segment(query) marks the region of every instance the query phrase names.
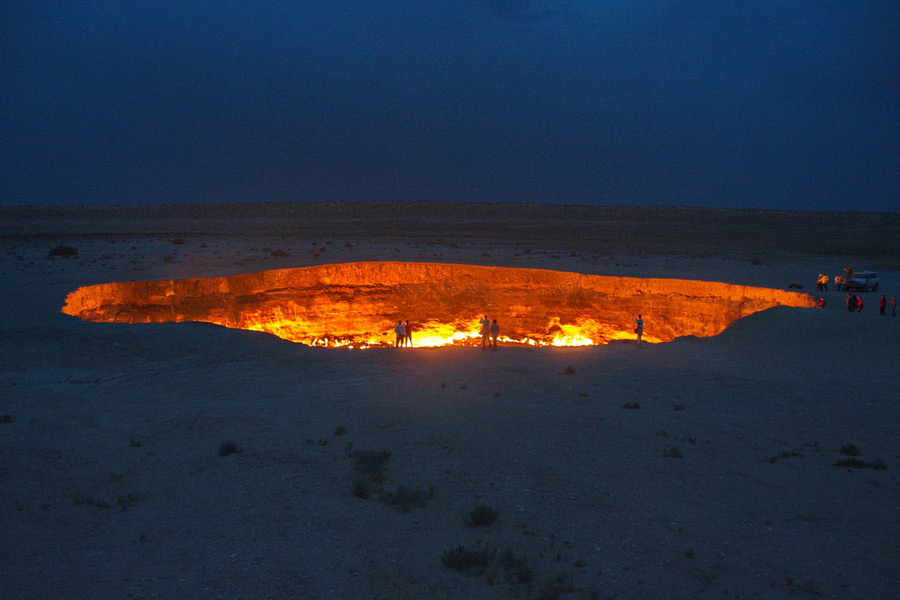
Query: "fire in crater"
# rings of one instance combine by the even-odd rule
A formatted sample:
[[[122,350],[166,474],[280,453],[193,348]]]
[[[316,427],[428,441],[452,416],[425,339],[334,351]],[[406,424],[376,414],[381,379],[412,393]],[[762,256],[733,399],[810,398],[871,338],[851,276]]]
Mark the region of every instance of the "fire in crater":
[[[464,345],[478,340],[482,314],[499,321],[502,343],[542,346],[595,345],[618,339],[635,339],[633,317],[644,314],[644,341],[663,342],[687,335],[703,337],[719,334],[734,320],[776,306],[814,307],[813,297],[803,293],[704,281],[597,276],[550,270],[407,262],[361,262],[275,270],[230,276],[174,280],[109,283],[78,288],[67,296],[63,312],[89,321],[131,323],[201,321],[236,328],[268,332],[288,340],[311,345],[365,347],[394,345],[393,327],[402,319],[412,323],[414,346]]]

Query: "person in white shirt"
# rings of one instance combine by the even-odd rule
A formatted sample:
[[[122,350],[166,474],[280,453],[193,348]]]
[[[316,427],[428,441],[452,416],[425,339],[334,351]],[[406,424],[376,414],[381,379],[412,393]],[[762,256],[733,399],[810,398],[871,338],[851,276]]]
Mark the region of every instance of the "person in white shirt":
[[[406,329],[403,324],[402,321],[398,321],[397,325],[394,329],[396,336],[395,347],[400,347],[402,344],[406,336]]]
[[[642,319],[642,315],[639,314],[634,320],[636,324],[635,331],[637,338],[638,345],[640,345],[642,337],[643,331],[643,326],[644,324]]]
[[[481,328],[482,348],[484,351],[489,344],[490,326],[490,320],[485,314],[480,321]]]

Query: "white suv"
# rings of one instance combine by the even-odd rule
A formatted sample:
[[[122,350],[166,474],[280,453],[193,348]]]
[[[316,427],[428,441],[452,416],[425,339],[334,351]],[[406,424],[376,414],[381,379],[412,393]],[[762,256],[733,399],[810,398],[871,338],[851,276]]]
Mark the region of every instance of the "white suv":
[[[873,291],[877,291],[879,286],[879,277],[876,272],[868,271],[854,273],[845,283],[844,288],[847,291],[855,291],[860,292]]]

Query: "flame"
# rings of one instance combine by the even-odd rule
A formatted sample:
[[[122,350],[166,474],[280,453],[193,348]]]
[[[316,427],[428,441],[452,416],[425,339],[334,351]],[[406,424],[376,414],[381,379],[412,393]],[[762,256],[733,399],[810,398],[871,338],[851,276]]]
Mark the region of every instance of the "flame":
[[[377,347],[393,346],[395,342],[395,333],[389,332],[369,337],[354,336],[350,337],[327,336],[315,337],[308,335],[309,325],[302,322],[283,319],[271,320],[249,319],[239,328],[269,333],[290,341],[317,347],[339,348],[343,347],[362,349]],[[447,324],[432,320],[419,325],[414,323],[412,345],[416,347],[473,346],[481,345],[480,317],[473,317],[464,324]],[[548,322],[546,329],[562,328],[565,334],[546,339],[527,337],[516,338],[502,335],[498,335],[498,343],[506,345],[531,346],[554,346],[558,347],[573,346],[591,346],[600,343],[588,337],[588,330],[573,324],[560,324],[559,319],[555,318]],[[635,339],[634,334],[617,331],[609,331],[607,339]]]
[[[395,345],[395,333],[391,331],[365,336],[336,336],[323,333],[316,334],[317,325],[303,320],[286,318],[281,310],[277,309],[264,315],[243,312],[240,326],[222,319],[209,321],[227,327],[269,333],[290,341],[316,347],[365,349],[376,347],[390,347]],[[575,323],[562,323],[559,317],[553,317],[541,330],[547,332],[557,332],[556,336],[538,335],[519,337],[498,335],[498,343],[506,345],[541,347],[579,347],[606,344],[614,340],[635,340],[634,332],[623,331],[592,318],[577,319]],[[467,319],[458,319],[452,323],[446,323],[436,320],[428,320],[421,324],[413,323],[413,334],[412,345],[416,347],[481,346],[480,317],[473,316]],[[643,340],[652,343],[659,343],[665,340],[644,334]]]

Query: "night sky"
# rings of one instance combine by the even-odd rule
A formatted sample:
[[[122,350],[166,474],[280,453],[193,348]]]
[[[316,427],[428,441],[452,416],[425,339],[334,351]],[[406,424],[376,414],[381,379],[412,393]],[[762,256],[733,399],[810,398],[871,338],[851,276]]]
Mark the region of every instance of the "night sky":
[[[502,201],[565,204],[711,206],[813,210],[900,210],[900,1],[581,0],[269,1],[32,0],[1,3],[0,23],[0,205],[126,204],[304,200]]]

